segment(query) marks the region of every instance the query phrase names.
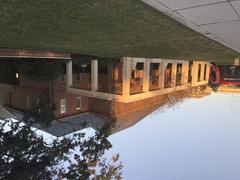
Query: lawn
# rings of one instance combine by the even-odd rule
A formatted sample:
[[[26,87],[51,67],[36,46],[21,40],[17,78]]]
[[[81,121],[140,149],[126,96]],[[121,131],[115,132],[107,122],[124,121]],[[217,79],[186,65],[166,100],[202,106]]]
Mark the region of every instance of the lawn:
[[[234,51],[223,46],[187,28],[175,21],[150,7],[139,0],[27,0],[0,0],[0,47],[19,48],[34,50],[50,50],[77,53],[107,57],[135,56],[142,57],[152,57],[178,59],[202,59],[218,61],[232,61],[232,59],[240,55]]]

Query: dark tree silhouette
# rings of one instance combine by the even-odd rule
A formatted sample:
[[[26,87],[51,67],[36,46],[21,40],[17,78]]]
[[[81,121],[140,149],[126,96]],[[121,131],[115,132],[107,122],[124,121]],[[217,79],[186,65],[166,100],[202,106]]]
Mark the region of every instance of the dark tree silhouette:
[[[50,82],[54,80],[60,76],[63,72],[64,71],[63,64],[59,62],[55,61],[39,60],[27,60],[29,61],[24,61],[20,67],[20,70],[21,74],[22,74],[29,79],[39,81],[45,81]]]
[[[29,113],[34,117],[34,121],[39,123],[44,126],[48,126],[52,124],[50,123],[56,118],[54,113],[56,109],[56,107],[54,103],[50,97],[48,89],[44,91],[43,90],[38,98],[38,101],[36,101],[33,103],[33,107],[30,109]]]
[[[119,159],[119,155],[115,155],[109,160],[103,158],[105,151],[111,148],[111,143],[106,139],[109,134],[109,128],[106,128],[87,139],[83,133],[74,134],[70,137],[63,137],[60,139],[55,139],[50,142],[46,142],[43,137],[38,135],[31,127],[30,124],[23,125],[19,122],[14,122],[11,120],[5,120],[0,122],[0,179],[21,179],[25,180],[32,179],[105,179],[121,179],[121,173],[122,165]]]

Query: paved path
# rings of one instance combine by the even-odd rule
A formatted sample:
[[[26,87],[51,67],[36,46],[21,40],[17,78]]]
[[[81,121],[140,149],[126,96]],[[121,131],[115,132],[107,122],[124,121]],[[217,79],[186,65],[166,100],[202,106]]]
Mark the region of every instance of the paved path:
[[[216,0],[142,0],[142,1],[169,16],[177,21],[194,30],[230,48],[240,52],[240,38],[239,34],[240,30],[240,1]]]

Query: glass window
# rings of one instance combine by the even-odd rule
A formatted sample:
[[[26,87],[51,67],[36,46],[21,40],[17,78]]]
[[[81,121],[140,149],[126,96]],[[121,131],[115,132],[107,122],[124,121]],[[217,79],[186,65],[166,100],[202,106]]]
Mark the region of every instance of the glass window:
[[[82,108],[82,97],[77,97],[76,100],[76,109],[79,110]]]
[[[76,75],[76,79],[77,81],[81,81],[81,73],[77,73]]]
[[[206,76],[207,66],[205,63],[204,70],[204,80],[206,80]]]
[[[65,77],[62,73],[62,75],[59,75],[59,81],[61,82],[65,82]]]
[[[66,99],[61,99],[60,102],[60,113],[62,114],[66,113]]]
[[[198,67],[198,82],[202,81],[201,80],[201,64],[199,64]]]

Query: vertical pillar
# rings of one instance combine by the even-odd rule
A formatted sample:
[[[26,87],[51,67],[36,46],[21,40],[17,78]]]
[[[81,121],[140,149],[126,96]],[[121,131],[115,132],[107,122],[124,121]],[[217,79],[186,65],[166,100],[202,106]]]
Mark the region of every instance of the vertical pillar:
[[[128,98],[130,95],[130,77],[131,58],[127,57],[124,57],[123,59],[122,78],[122,96],[125,96],[123,97]]]
[[[68,61],[66,64],[66,79],[67,83],[65,84],[67,84],[67,88],[71,88],[73,84],[73,78],[72,65],[72,61]]]
[[[209,75],[210,71],[210,63],[205,64],[207,65],[206,74],[206,80],[207,84],[209,81],[209,77],[210,73]]]
[[[188,79],[189,73],[188,75],[189,69],[189,61],[185,61],[183,64],[183,69],[182,80],[182,84],[185,85],[188,83]]]
[[[175,87],[176,85],[176,81],[177,67],[177,62],[173,62],[175,63],[172,63],[172,76],[171,74],[172,78],[172,86]]]
[[[91,63],[91,90],[92,92],[96,92],[98,89],[98,60],[92,60]]]
[[[145,59],[144,64],[144,69],[143,84],[143,92],[149,92],[149,83],[150,69],[150,60],[149,59]]]
[[[197,62],[193,62],[192,71],[192,83],[191,81],[193,87],[194,86],[195,86],[198,80],[198,63]]]

